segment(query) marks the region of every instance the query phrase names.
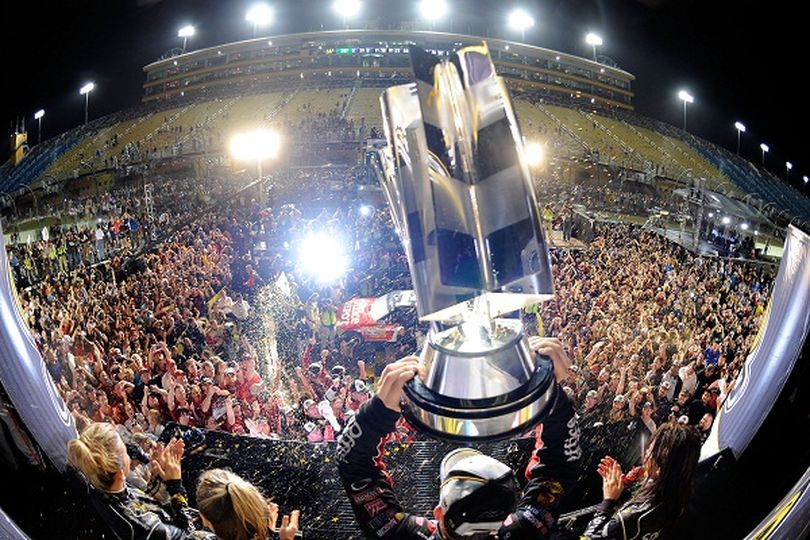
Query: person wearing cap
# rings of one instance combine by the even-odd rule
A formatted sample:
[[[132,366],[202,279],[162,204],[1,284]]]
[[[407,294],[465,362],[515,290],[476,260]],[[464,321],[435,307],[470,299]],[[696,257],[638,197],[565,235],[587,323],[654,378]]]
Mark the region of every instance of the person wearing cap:
[[[600,403],[597,390],[589,390],[585,397],[585,402],[578,412],[579,424],[584,427],[587,427],[598,421],[602,421],[604,414],[604,406]]]
[[[613,422],[618,422],[624,420],[626,417],[626,413],[625,408],[626,400],[625,396],[621,394],[618,394],[614,397],[611,409],[608,415],[607,421],[612,423]]]
[[[339,475],[361,529],[368,538],[392,539],[471,540],[496,537],[513,540],[547,538],[554,529],[561,502],[569,488],[576,480],[581,453],[579,442],[580,433],[571,402],[558,385],[567,375],[570,361],[557,339],[531,337],[528,342],[533,351],[552,358],[557,385],[552,412],[536,430],[536,446],[526,470],[527,485],[518,497],[515,474],[508,466],[473,449],[465,448],[450,452],[442,461],[440,468],[439,500],[432,519],[412,515],[404,510],[395,493],[382,460],[384,444],[400,417],[400,403],[404,384],[415,376],[419,369],[418,358],[408,357],[387,366],[383,372],[377,394],[360,408],[347,424],[337,444],[335,456]]]

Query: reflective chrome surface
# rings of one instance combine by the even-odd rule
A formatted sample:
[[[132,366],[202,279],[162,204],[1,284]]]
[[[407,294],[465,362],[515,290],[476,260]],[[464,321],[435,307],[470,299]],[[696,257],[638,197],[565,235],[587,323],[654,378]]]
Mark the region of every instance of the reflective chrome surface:
[[[456,442],[465,442],[481,440],[494,440],[517,435],[524,432],[540,421],[547,412],[554,400],[557,389],[552,377],[541,393],[534,399],[517,409],[500,412],[500,408],[494,407],[487,411],[479,411],[492,415],[478,418],[465,418],[464,415],[468,410],[445,408],[442,413],[429,411],[415,404],[410,398],[409,386],[406,386],[406,398],[403,405],[403,414],[415,427],[435,437]]]
[[[492,398],[512,392],[529,381],[534,370],[535,360],[522,333],[522,324],[517,320],[497,319],[493,321],[496,331],[491,334],[488,329],[474,323],[466,323],[437,334],[431,331],[422,358],[427,374],[424,384],[433,391],[445,396],[463,399],[473,399]]]

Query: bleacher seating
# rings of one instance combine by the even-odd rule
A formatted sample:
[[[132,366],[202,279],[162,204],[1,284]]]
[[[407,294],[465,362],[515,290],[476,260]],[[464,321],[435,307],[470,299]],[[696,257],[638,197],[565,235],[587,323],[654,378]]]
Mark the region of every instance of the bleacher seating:
[[[192,101],[175,100],[170,102],[145,104],[99,119],[35,146],[19,167],[0,166],[0,192],[13,193],[23,186],[45,178],[61,180],[109,167],[113,156],[119,157],[129,143],[139,148],[139,160],[146,156],[168,156],[195,151],[202,147],[197,136],[201,128],[208,128],[205,142],[222,142],[229,132],[249,125],[266,125],[286,129],[302,125],[302,119],[336,114],[355,126],[355,136],[366,136],[372,127],[382,128],[379,99],[382,89],[357,82],[355,87],[316,89],[299,87],[286,90],[253,89],[251,94],[209,96]],[[517,94],[512,101],[525,138],[545,140],[552,156],[575,160],[585,158],[687,183],[694,178],[706,178],[708,188],[738,199],[752,197],[794,216],[810,220],[810,200],[793,187],[724,149],[697,138],[671,125],[627,111],[578,110]]]

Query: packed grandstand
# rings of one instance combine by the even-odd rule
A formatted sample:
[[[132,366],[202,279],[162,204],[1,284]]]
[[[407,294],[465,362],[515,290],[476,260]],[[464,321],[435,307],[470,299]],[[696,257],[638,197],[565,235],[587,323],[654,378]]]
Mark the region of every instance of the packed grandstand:
[[[148,450],[180,426],[253,438],[317,445],[334,440],[375,390],[384,366],[421,348],[427,329],[408,305],[375,313],[375,300],[412,288],[406,257],[378,184],[383,133],[379,96],[384,87],[410,80],[406,46],[419,45],[441,55],[474,41],[470,36],[437,33],[360,31],[276,36],[172,56],[144,68],[147,76],[143,103],[34,145],[19,164],[0,167],[5,247],[22,315],[52,380],[78,426],[111,422],[123,440]],[[703,139],[632,111],[631,75],[621,69],[539,48],[492,39],[496,65],[506,79],[524,139],[541,144],[544,160],[532,170],[552,257],[555,299],[519,313],[533,335],[558,337],[574,364],[562,387],[574,403],[582,428],[602,448],[620,454],[667,422],[688,422],[707,438],[718,408],[734,386],[766,313],[787,224],[810,220],[810,200],[769,172]],[[257,175],[254,163],[239,162],[229,154],[229,136],[248,126],[278,131],[286,151]],[[313,236],[338,241],[348,267],[337,279],[327,280],[301,257]],[[393,452],[428,439],[403,421],[389,444]],[[133,470],[133,481],[148,484],[147,470]],[[621,428],[634,436],[612,437]]]

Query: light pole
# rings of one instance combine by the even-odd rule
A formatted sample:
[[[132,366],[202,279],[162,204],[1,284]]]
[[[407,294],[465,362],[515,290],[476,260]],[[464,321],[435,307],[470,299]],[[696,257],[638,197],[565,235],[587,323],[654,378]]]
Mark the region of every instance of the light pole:
[[[34,117],[38,122],[38,141],[37,145],[41,143],[42,125],[42,118],[44,117],[45,111],[41,109],[36,112],[35,111]]]
[[[789,181],[789,174],[793,167],[793,165],[792,163],[788,161],[785,165],[786,167],[786,181],[790,182]]]
[[[181,28],[178,32],[178,37],[183,38],[183,45],[182,50],[184,54],[186,51],[187,43],[187,39],[195,34],[195,27],[191,25],[188,25]]]
[[[765,155],[768,151],[769,153],[769,148],[767,144],[763,143],[761,143],[760,147],[762,154],[762,164],[763,168],[765,164]]]
[[[806,185],[808,182],[808,176],[804,175],[806,176],[803,176],[803,180]]]
[[[684,105],[683,124],[683,130],[686,131],[687,105],[688,104],[694,103],[694,97],[684,90],[680,90],[678,94],[678,98],[682,100]]]
[[[231,139],[230,148],[231,154],[236,160],[243,161],[255,161],[257,165],[258,173],[257,185],[259,186],[260,194],[260,200],[264,201],[264,190],[261,185],[262,175],[262,162],[266,159],[272,159],[278,157],[281,145],[279,136],[277,132],[266,129],[257,129],[257,130],[241,133],[236,135]]]
[[[603,45],[603,41],[601,37],[594,33],[588,33],[586,36],[586,42],[593,47],[594,61],[597,62],[597,47]]]
[[[745,125],[738,121],[734,123],[734,125],[737,131],[737,155],[741,154],[740,153],[741,135],[741,133],[746,131],[746,129]]]
[[[342,18],[344,28],[347,28],[347,19],[357,16],[360,10],[360,0],[335,0],[333,8]]]
[[[84,124],[87,124],[88,120],[89,102],[89,95],[93,90],[95,86],[93,82],[89,82],[80,88],[80,95],[85,95],[85,111]]]
[[[431,30],[434,29],[436,21],[443,17],[447,13],[448,9],[447,3],[443,0],[422,0],[419,5],[419,8],[422,18],[430,22]]]
[[[525,30],[534,26],[535,22],[532,16],[528,12],[521,8],[517,8],[511,12],[508,18],[508,24],[513,29],[521,31],[521,41],[525,42]]]
[[[253,25],[253,37],[257,38],[257,28],[260,26],[266,26],[272,22],[273,18],[273,11],[267,4],[261,3],[253,6],[248,11],[245,19]]]

